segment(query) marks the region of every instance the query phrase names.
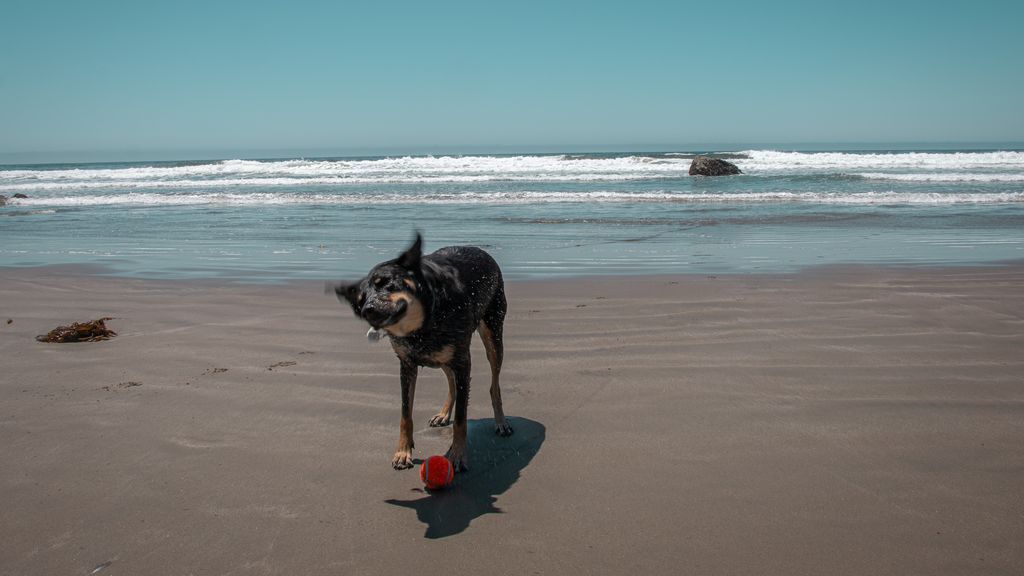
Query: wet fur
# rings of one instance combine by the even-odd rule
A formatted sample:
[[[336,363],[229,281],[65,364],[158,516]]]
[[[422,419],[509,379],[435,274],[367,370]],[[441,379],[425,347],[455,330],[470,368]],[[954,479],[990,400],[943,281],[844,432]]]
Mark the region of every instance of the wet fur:
[[[490,394],[497,435],[507,436],[513,433],[504,416],[500,390],[499,378],[503,357],[503,325],[507,307],[500,268],[490,255],[477,247],[461,246],[446,247],[428,255],[422,255],[422,239],[418,234],[413,245],[397,258],[377,265],[359,282],[339,284],[333,288],[340,299],[349,303],[357,316],[369,322],[374,328],[387,332],[394,350],[400,361],[401,405],[400,435],[392,464],[396,470],[412,467],[413,433],[412,410],[419,367],[441,368],[448,380],[449,394],[439,413],[430,420],[430,426],[445,426],[454,421],[453,442],[446,455],[457,472],[467,469],[467,414],[471,377],[470,345],[473,333],[478,332],[484,344],[491,370]]]

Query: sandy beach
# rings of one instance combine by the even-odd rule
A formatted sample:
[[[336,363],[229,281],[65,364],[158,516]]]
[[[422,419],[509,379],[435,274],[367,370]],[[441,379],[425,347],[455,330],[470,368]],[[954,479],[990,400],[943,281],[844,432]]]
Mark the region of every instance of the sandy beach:
[[[764,574],[797,575],[1023,574],[1024,557],[1024,265],[969,268],[826,267],[792,275],[628,277],[510,283],[503,395],[516,435],[506,440],[491,434],[483,348],[474,344],[476,385],[470,406],[470,468],[447,493],[426,494],[415,470],[396,472],[389,466],[398,431],[398,365],[389,346],[365,341],[366,327],[315,282],[265,286],[193,281],[146,281],[93,276],[69,268],[3,269],[0,275],[0,505],[0,575],[101,574]],[[451,432],[425,425],[445,399],[443,374],[428,369],[420,375],[415,408],[417,459],[445,451]],[[55,326],[104,316],[120,335],[103,343],[43,344],[33,338]]]

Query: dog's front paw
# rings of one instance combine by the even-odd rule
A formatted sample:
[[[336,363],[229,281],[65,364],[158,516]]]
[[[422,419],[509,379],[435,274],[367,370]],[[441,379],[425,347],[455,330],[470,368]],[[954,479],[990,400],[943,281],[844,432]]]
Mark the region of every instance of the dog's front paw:
[[[514,432],[512,427],[505,421],[500,422],[496,422],[495,427],[495,433],[500,436],[504,437],[511,436]]]
[[[439,413],[431,418],[429,422],[429,427],[444,427],[450,425],[451,421],[450,414],[443,413]]]
[[[401,470],[410,468],[414,466],[411,452],[407,451],[399,451],[395,453],[393,460],[392,465],[395,470]]]
[[[458,447],[453,444],[449,449],[445,455],[451,464],[455,472],[463,472],[468,470],[468,460],[466,456],[464,447]]]

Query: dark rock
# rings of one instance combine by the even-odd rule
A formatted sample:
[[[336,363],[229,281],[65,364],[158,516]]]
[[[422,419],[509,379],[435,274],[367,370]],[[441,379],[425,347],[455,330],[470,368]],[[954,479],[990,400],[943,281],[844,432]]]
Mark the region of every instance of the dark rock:
[[[7,200],[6,196],[0,195],[0,206],[4,206],[5,205]]]
[[[21,193],[17,193],[13,195],[13,198],[22,199],[26,199],[29,197],[26,195]]]
[[[689,175],[716,176],[742,174],[740,170],[736,165],[724,160],[702,156],[697,156],[693,160],[689,169]]]

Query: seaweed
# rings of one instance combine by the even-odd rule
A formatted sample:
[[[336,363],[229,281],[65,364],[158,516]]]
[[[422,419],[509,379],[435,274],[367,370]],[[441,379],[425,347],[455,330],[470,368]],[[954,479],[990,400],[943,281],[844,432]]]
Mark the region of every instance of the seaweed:
[[[116,336],[116,332],[106,327],[105,321],[114,319],[111,317],[104,317],[93,321],[80,323],[76,322],[66,326],[59,326],[46,334],[36,336],[36,340],[42,342],[61,343],[86,341],[90,342],[106,340],[113,336]]]

